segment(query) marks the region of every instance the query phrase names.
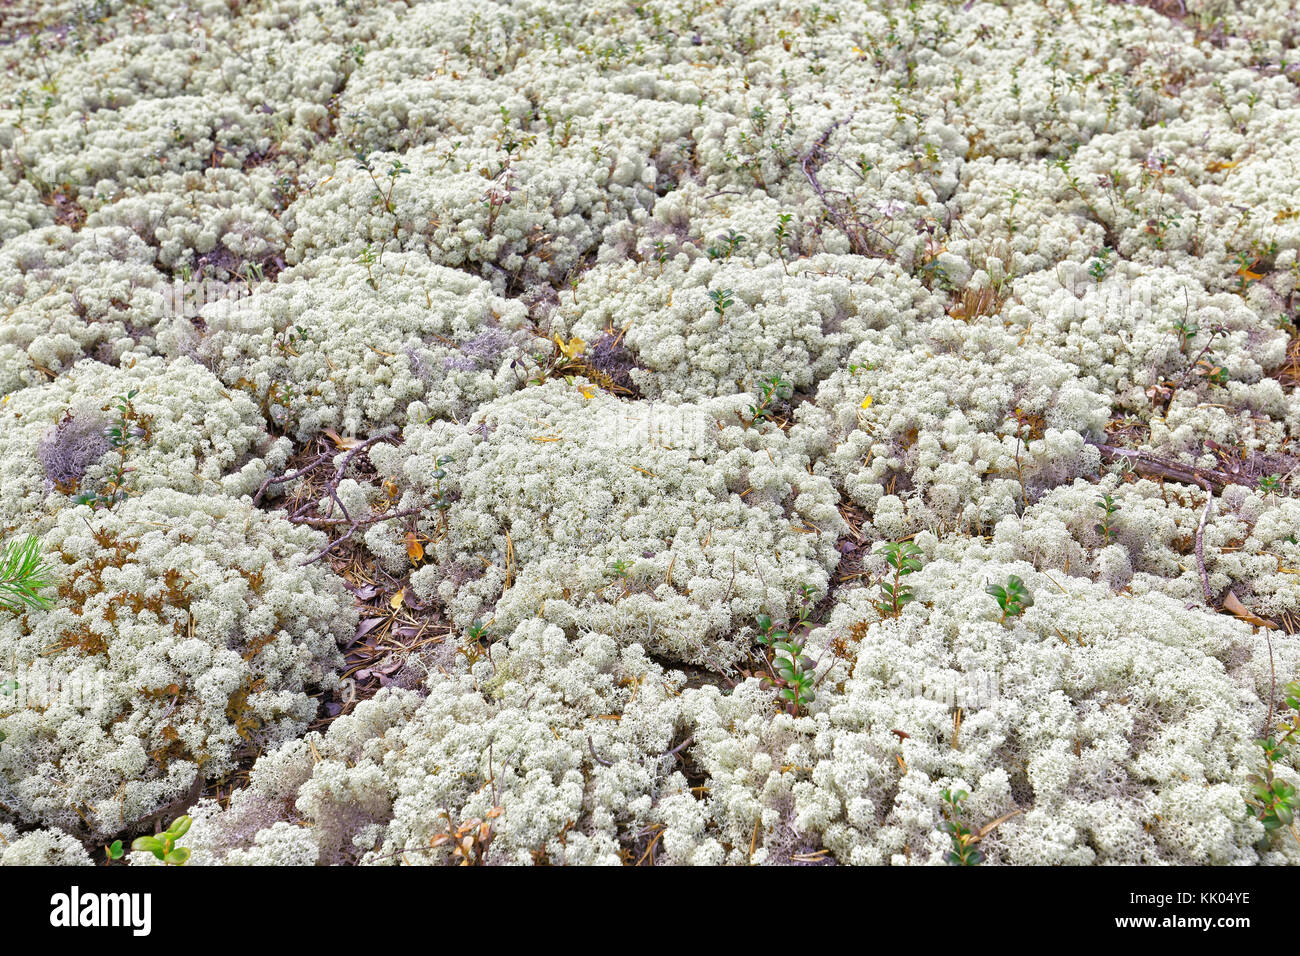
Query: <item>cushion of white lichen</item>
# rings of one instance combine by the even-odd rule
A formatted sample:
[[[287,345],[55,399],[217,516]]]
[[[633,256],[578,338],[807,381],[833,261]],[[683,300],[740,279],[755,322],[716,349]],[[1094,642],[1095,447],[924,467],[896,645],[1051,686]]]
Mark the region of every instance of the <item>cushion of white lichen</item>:
[[[1123,481],[1113,474],[1094,482],[1079,479],[1048,491],[1027,511],[1018,525],[998,523],[997,538],[1014,542],[1014,556],[1050,573],[1089,574],[1116,590],[1138,595],[1155,591],[1190,605],[1204,602],[1196,551],[1197,532],[1205,509],[1205,491],[1192,486],[1146,480]],[[1295,540],[1300,521],[1300,501],[1232,484],[1216,494],[1200,537],[1200,548],[1212,594],[1223,596],[1230,591],[1257,615],[1279,621],[1285,613],[1300,614],[1300,547]],[[1112,511],[1106,532],[1099,523],[1103,495],[1110,495]]]
[[[1107,586],[1061,573],[1043,574],[1005,560],[1009,546],[918,538],[934,558],[915,579],[917,599],[898,620],[881,621],[863,591],[852,591],[809,645],[818,650],[841,638],[840,655],[813,710],[818,733],[808,736],[810,787],[795,790],[795,821],[821,831],[838,860],[866,863],[941,857],[945,847],[933,794],[946,785],[971,790],[975,817],[988,822],[1019,807],[1025,813],[1003,824],[983,847],[992,860],[1014,863],[1172,862],[1189,863],[1255,862],[1263,831],[1246,804],[1242,780],[1261,766],[1254,739],[1266,717],[1270,661],[1266,639],[1243,623],[1154,594],[1135,598],[1113,595]],[[1013,572],[1023,576],[1036,601],[1022,616],[999,624],[999,608],[982,587]],[[1288,648],[1275,661],[1282,673],[1300,668],[1300,655]]]
[[[331,182],[297,200],[284,217],[295,231],[285,259],[293,265],[342,249],[354,257],[369,245],[394,251],[423,251],[441,265],[478,269],[503,290],[507,279],[559,283],[600,240],[604,228],[651,204],[655,193],[641,181],[645,159],[613,164],[589,146],[527,156],[502,166],[498,142],[483,129],[479,143],[466,135],[451,158],[443,147],[416,145],[402,154],[379,152],[366,157],[376,179],[355,161],[337,164]],[[481,170],[491,166],[497,170],[485,178]],[[395,172],[394,162],[401,162],[407,171]],[[382,200],[375,203],[377,179]]]
[[[317,711],[312,692],[332,684],[340,659],[335,640],[352,633],[356,616],[338,578],[318,566],[299,567],[300,556],[318,549],[322,536],[226,497],[155,490],[103,510],[65,506],[43,538],[43,551],[58,581],[52,608],[5,616],[0,623],[0,656],[11,665],[20,695],[0,699],[8,708],[0,717],[0,801],[14,820],[99,835],[121,831],[185,796],[197,779],[217,778],[233,769],[239,752],[277,744],[300,735]]]
[[[422,254],[390,252],[373,266],[325,256],[283,273],[277,283],[261,286],[254,296],[208,311],[206,335],[177,330],[177,349],[193,349],[216,369],[228,387],[253,394],[273,422],[303,440],[325,427],[351,434],[406,421],[408,404],[422,399],[428,414],[440,417],[464,416],[476,405],[521,386],[529,374],[519,361],[537,343],[549,354],[550,343],[519,331],[527,319],[523,305],[494,295],[487,282],[433,263]]]
[[[525,389],[483,406],[468,426],[440,423],[406,428],[404,446],[375,448],[371,460],[404,488],[399,508],[422,507],[429,561],[412,576],[417,593],[444,601],[458,626],[493,617],[502,631],[536,615],[565,625],[600,630],[680,661],[727,663],[742,653],[734,629],[762,611],[783,614],[804,585],[822,591],[839,557],[834,545],[843,525],[829,481],[809,474],[806,463],[773,422],[743,428],[748,395],[677,407],[623,401],[578,379]],[[382,557],[399,565],[408,561],[396,529],[376,527],[365,540]],[[448,533],[443,536],[437,501],[445,502]]]
[[[0,474],[5,486],[0,513],[8,523],[48,522],[49,516],[82,494],[110,496],[118,486],[134,495],[159,486],[195,494],[247,494],[257,489],[267,466],[254,456],[271,450],[271,441],[256,404],[244,392],[226,389],[215,375],[188,358],[168,362],[154,356],[118,369],[87,358],[51,382],[13,392],[5,406],[6,425],[0,433]]]
[[[1039,573],[1006,557],[1014,547],[920,536],[929,564],[914,578],[918,598],[898,620],[881,620],[868,589],[850,590],[808,642],[822,682],[806,717],[777,713],[774,694],[752,679],[696,685],[607,634],[569,632],[540,620],[524,621],[472,664],[452,646],[430,663],[426,697],[391,689],[306,741],[289,742],[254,765],[250,786],[223,811],[209,800],[197,807],[192,835],[196,863],[269,863],[284,860],[439,863],[451,857],[437,836],[474,820],[491,821],[489,863],[603,863],[642,855],[654,837],[658,863],[787,863],[800,854],[858,864],[943,861],[949,849],[938,795],[947,786],[971,791],[966,813],[979,827],[1012,813],[986,836],[981,849],[995,863],[1294,863],[1300,861],[1289,839],[1270,842],[1245,802],[1241,781],[1260,766],[1253,737],[1265,716],[1270,654],[1263,636],[1237,621],[1155,595],[1124,599],[1083,578]],[[1036,599],[1022,618],[999,622],[999,609],[982,584],[1021,573]],[[1276,665],[1289,673],[1300,667],[1300,651],[1278,647]],[[1281,761],[1278,778],[1300,783],[1295,763]]]
[[[191,865],[271,862],[285,858],[291,842],[296,857],[310,863],[334,864],[355,861],[361,854],[374,849],[392,816],[393,789],[382,767],[403,748],[399,731],[423,702],[420,693],[388,687],[330,723],[327,733],[311,732],[260,756],[249,772],[248,786],[234,791],[225,807],[211,798],[203,798],[188,811],[194,822],[185,842],[192,850]],[[270,840],[275,846],[267,848],[269,830],[293,823],[297,839],[288,839],[283,831]],[[131,858],[132,864],[154,865],[153,855],[139,852]]]
[[[68,832],[54,828],[47,828],[30,831],[20,836],[15,828],[10,825],[0,823],[0,866],[90,866],[94,864],[82,843]]]
[[[918,323],[927,312],[939,313],[938,303],[918,282],[891,266],[856,257],[819,256],[788,274],[778,261],[759,266],[740,258],[714,261],[680,256],[657,273],[623,260],[599,264],[585,274],[575,296],[563,295],[551,319],[554,330],[594,343],[606,327],[621,330],[623,343],[635,353],[641,368],[632,370],[632,379],[646,397],[676,401],[692,401],[756,389],[761,378],[780,373],[796,390],[809,391],[834,371],[870,330]],[[719,314],[711,294],[731,289],[734,301]]]
[[[237,283],[253,277],[248,268],[261,268],[283,252],[285,232],[265,202],[266,193],[274,188],[272,171],[261,168],[246,174],[236,170],[211,168],[158,177],[149,192],[124,198],[88,215],[86,229],[121,224],[158,249],[158,267],[178,277],[188,274],[195,280],[206,278]]]
[[[472,818],[494,821],[491,862],[618,863],[622,841],[655,821],[659,793],[684,787],[673,748],[689,737],[680,722],[682,674],[667,673],[636,644],[623,648],[609,635],[590,633],[570,640],[560,628],[535,619],[520,626],[470,669],[454,654],[446,658],[454,673],[431,672],[426,697],[390,688],[334,723],[327,734],[290,743],[260,758],[251,772],[249,788],[233,797],[228,810],[206,800],[196,808],[190,837],[196,863],[270,863],[294,844],[296,853],[328,862],[429,864],[447,861],[450,850],[431,845],[431,838]],[[296,835],[270,833],[286,817],[300,828]],[[508,809],[499,817],[488,817],[495,803]]]
[[[118,226],[83,229],[77,233],[64,226],[51,226],[14,237],[0,247],[0,308],[5,316],[0,332],[0,394],[42,382],[67,370],[87,355],[115,363],[129,356],[143,357],[153,351],[155,326],[163,313],[161,306],[165,277],[154,266],[154,251],[128,229]]]

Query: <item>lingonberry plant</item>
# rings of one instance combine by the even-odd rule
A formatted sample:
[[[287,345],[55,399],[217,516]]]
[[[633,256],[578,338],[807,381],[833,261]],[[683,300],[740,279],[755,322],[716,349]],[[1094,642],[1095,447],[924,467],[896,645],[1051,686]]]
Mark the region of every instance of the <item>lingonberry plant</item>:
[[[1277,762],[1286,757],[1291,746],[1300,741],[1300,680],[1288,684],[1283,691],[1285,710],[1290,712],[1278,728],[1273,729],[1271,719],[1268,736],[1254,742],[1262,750],[1265,764],[1263,774],[1248,777],[1253,799],[1248,801],[1256,810],[1257,817],[1270,834],[1286,826],[1299,843],[1300,833],[1295,826],[1294,815],[1300,804],[1296,789],[1292,784],[1278,778],[1276,768]]]
[[[875,602],[876,610],[884,617],[898,618],[906,604],[915,599],[911,586],[902,582],[902,578],[921,569],[921,549],[910,541],[886,543],[877,548],[875,553],[883,555],[890,570],[889,577],[880,583],[881,598]]]
[[[994,597],[1002,611],[1001,622],[1005,622],[1008,616],[1018,616],[1024,613],[1025,609],[1034,603],[1031,593],[1020,577],[1016,575],[1010,575],[1004,584],[993,584],[986,587],[986,592]]]

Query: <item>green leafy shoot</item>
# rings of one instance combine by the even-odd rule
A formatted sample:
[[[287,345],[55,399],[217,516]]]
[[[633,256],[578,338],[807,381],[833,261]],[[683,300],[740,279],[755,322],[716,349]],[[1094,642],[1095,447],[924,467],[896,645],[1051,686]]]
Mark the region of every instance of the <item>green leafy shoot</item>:
[[[921,549],[911,541],[885,543],[874,552],[883,556],[892,573],[880,585],[881,597],[875,603],[876,610],[884,617],[898,618],[904,606],[914,600],[912,588],[902,582],[902,578],[921,569]]]
[[[763,614],[756,618],[758,633],[756,640],[764,648],[763,657],[770,676],[761,682],[767,687],[775,687],[786,711],[794,716],[816,699],[814,675],[817,663],[804,654],[804,647],[818,593],[814,587],[804,584],[801,588],[801,603],[794,623],[787,628],[778,627],[769,615]]]
[[[734,292],[728,288],[721,290],[709,290],[708,295],[713,304],[713,311],[719,315],[720,321],[725,322],[725,315],[726,309],[730,308],[734,303]]]
[[[796,715],[815,699],[815,688],[814,674],[816,663],[804,654],[804,637],[791,635],[787,630],[776,627],[769,615],[760,615],[756,620],[759,633],[756,640],[764,647],[764,659],[770,675],[762,680],[763,686],[776,688],[785,710],[792,715]]]
[[[789,274],[786,256],[790,243],[791,235],[788,225],[792,219],[792,215],[788,213],[783,213],[778,216],[778,223],[772,231],[775,242],[777,256],[781,260],[783,269],[787,275]]]
[[[1015,575],[1010,575],[1004,585],[993,584],[986,587],[986,592],[994,597],[1002,611],[1000,621],[1004,622],[1008,616],[1019,616],[1030,606],[1034,603],[1031,594],[1021,578]]]
[[[775,373],[761,380],[759,384],[758,399],[757,403],[747,406],[750,417],[747,427],[757,424],[772,417],[774,407],[778,401],[789,398],[793,393],[793,388],[790,382],[779,373]]]
[[[434,506],[438,511],[443,534],[448,533],[448,512],[451,507],[452,501],[447,491],[443,487],[442,482],[447,476],[446,466],[452,463],[451,456],[438,456],[435,461],[435,466],[432,476],[435,481],[435,489],[431,497]]]
[[[943,812],[945,819],[940,828],[948,834],[952,843],[952,849],[946,858],[951,865],[968,866],[979,865],[985,857],[974,847],[979,838],[963,818],[963,804],[969,795],[965,790],[950,791],[946,788],[940,793],[944,804]]]
[[[1247,778],[1253,799],[1246,801],[1256,809],[1256,816],[1269,834],[1284,827],[1288,828],[1294,838],[1300,843],[1300,831],[1297,830],[1294,817],[1300,806],[1300,799],[1294,786],[1276,777],[1276,763],[1287,756],[1291,746],[1300,741],[1300,681],[1293,681],[1283,689],[1284,709],[1290,712],[1277,730],[1266,737],[1253,742],[1262,749],[1265,762],[1264,773],[1259,775],[1252,774]]]
[[[177,846],[178,841],[190,828],[192,820],[189,816],[180,816],[166,830],[151,836],[142,836],[133,841],[132,850],[152,852],[156,858],[166,865],[180,866],[187,862],[191,852],[189,848]]]
[[[104,430],[111,445],[115,448],[125,448],[133,438],[144,436],[145,430],[131,424],[137,418],[132,402],[139,390],[132,389],[124,395],[115,396],[112,401],[116,403],[116,409],[119,416]]]
[[[1102,510],[1103,514],[1099,523],[1094,526],[1096,531],[1102,535],[1107,545],[1111,544],[1114,532],[1114,516],[1119,512],[1120,508],[1110,494],[1103,494],[1095,505]]]

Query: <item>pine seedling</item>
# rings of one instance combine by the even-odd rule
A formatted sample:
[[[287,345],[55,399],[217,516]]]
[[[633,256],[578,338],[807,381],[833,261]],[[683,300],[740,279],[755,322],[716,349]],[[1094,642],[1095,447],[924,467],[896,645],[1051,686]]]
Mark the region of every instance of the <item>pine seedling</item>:
[[[51,603],[38,592],[51,584],[53,569],[46,564],[41,554],[39,539],[32,534],[22,541],[12,541],[7,544],[0,560],[0,607],[15,614],[28,609],[47,609]]]

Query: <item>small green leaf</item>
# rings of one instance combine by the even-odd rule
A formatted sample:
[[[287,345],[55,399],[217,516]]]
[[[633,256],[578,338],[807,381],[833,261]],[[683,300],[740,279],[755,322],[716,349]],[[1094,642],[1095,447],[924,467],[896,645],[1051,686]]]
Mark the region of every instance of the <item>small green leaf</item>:
[[[136,851],[145,851],[154,853],[161,860],[164,850],[162,842],[152,836],[143,836],[135,839],[132,844],[132,849]]]

